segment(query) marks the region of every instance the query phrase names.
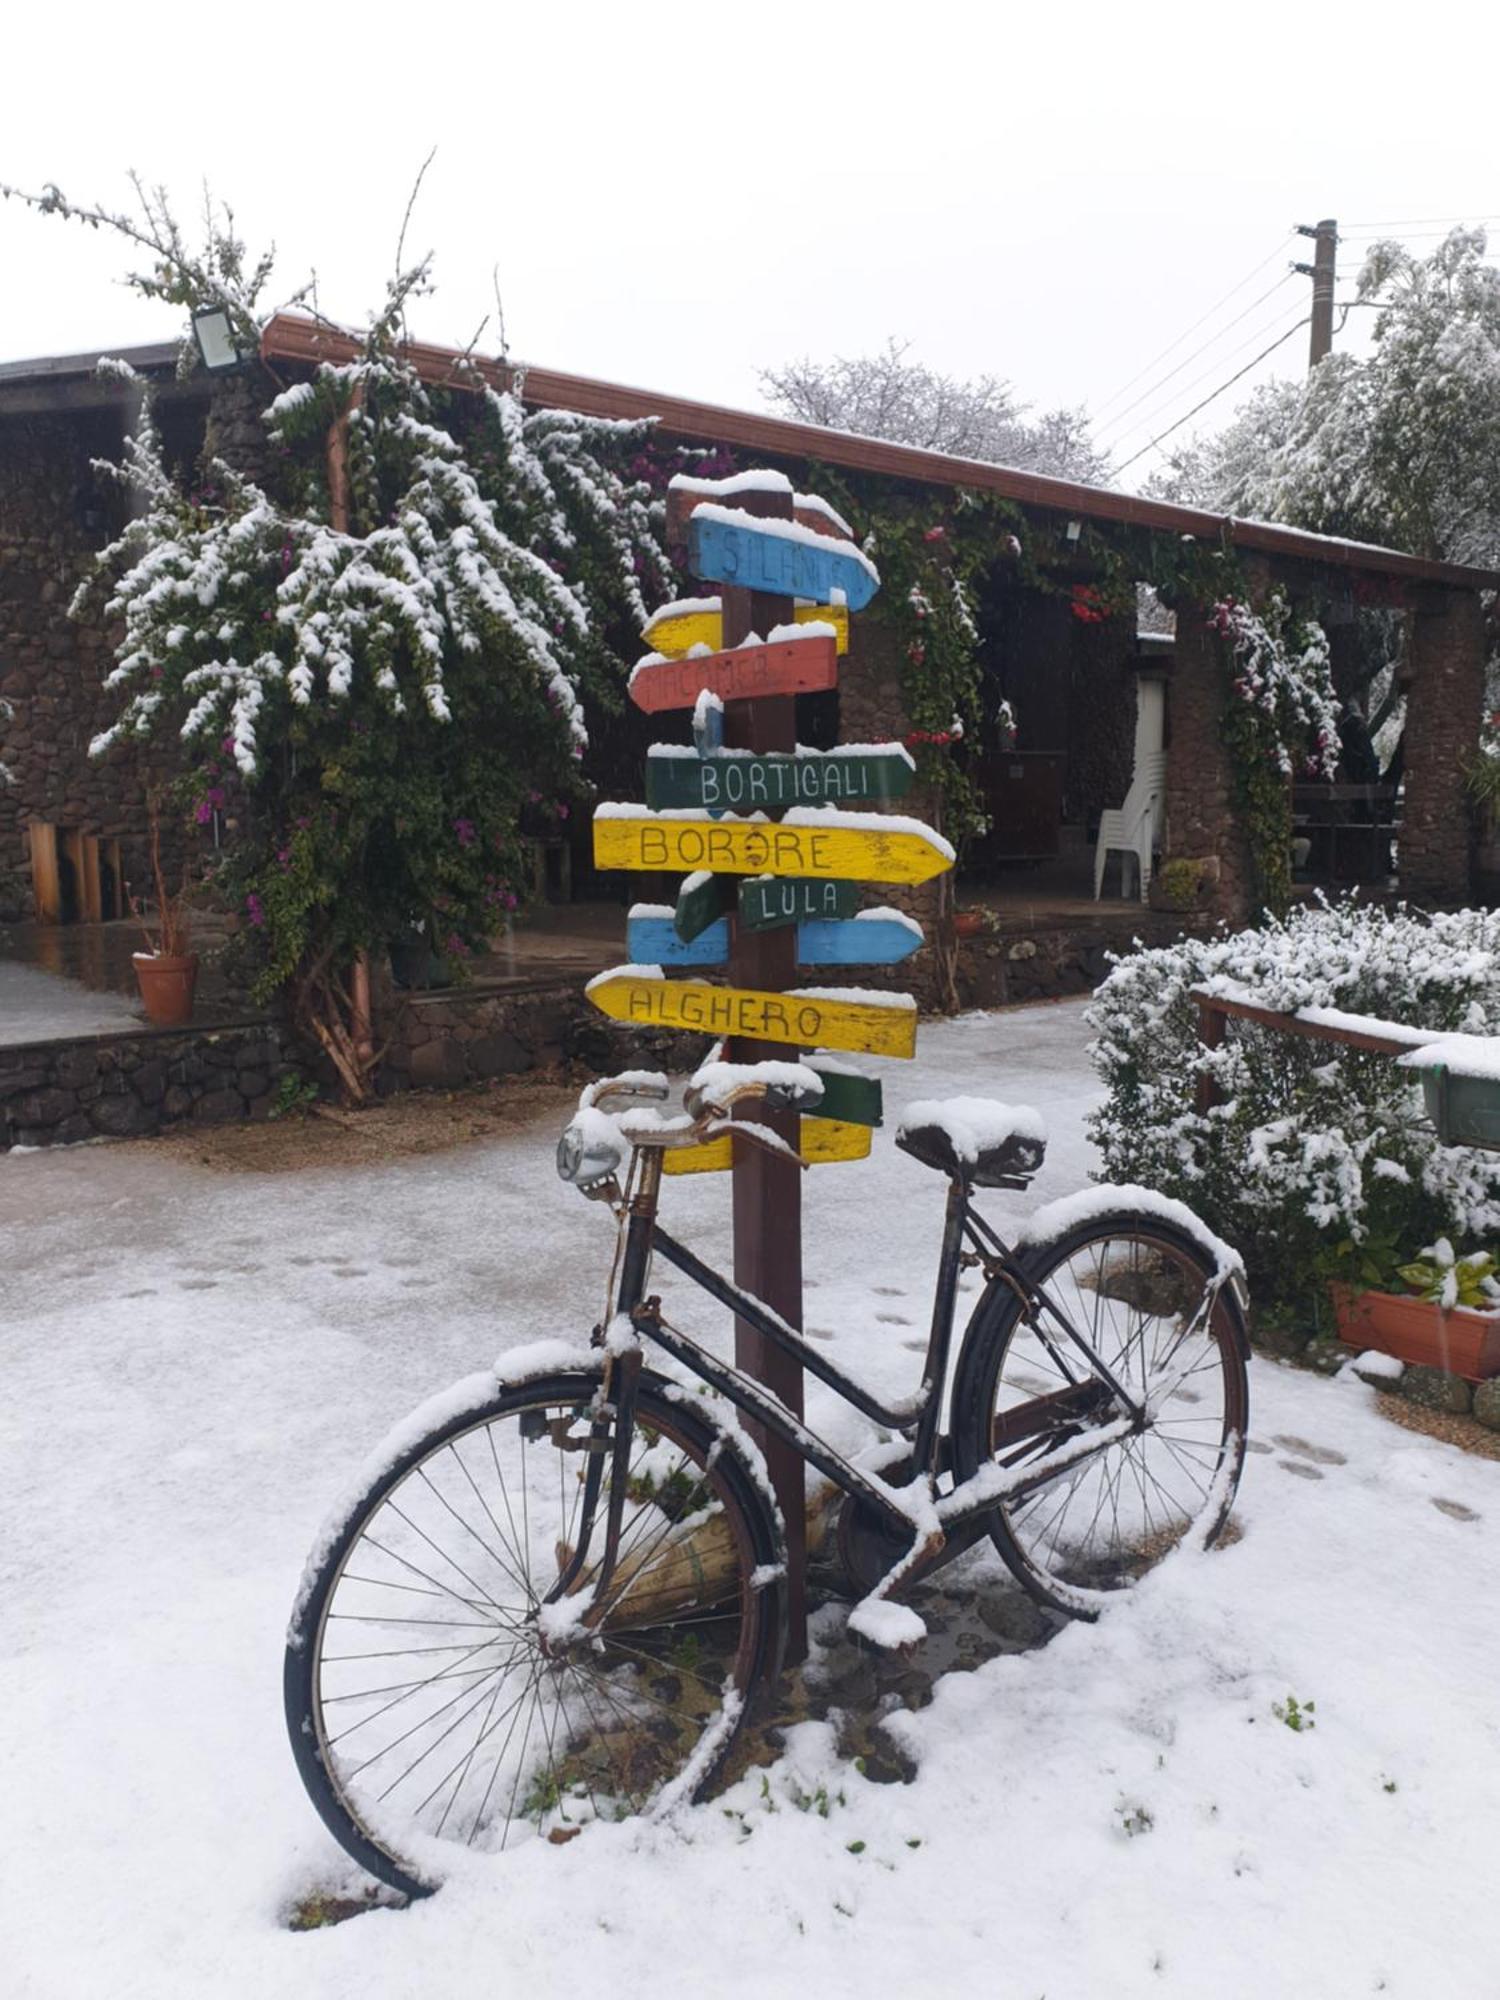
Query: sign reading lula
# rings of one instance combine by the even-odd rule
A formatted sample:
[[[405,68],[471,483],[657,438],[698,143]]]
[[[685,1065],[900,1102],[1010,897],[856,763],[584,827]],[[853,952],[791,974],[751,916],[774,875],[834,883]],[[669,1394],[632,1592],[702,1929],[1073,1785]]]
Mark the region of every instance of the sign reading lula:
[[[760,756],[731,751],[708,756],[657,744],[649,751],[646,772],[647,803],[655,809],[690,808],[747,810],[770,809],[806,804],[843,803],[903,797],[911,787],[914,773],[912,758],[898,745],[884,745],[865,750],[808,751]]]

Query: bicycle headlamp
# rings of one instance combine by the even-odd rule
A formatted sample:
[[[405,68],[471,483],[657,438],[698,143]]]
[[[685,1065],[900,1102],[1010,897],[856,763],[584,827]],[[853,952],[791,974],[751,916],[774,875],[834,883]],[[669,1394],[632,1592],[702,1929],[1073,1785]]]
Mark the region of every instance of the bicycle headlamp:
[[[583,1135],[571,1122],[560,1135],[556,1151],[556,1164],[558,1175],[564,1182],[573,1183],[577,1181],[584,1156],[585,1147]]]

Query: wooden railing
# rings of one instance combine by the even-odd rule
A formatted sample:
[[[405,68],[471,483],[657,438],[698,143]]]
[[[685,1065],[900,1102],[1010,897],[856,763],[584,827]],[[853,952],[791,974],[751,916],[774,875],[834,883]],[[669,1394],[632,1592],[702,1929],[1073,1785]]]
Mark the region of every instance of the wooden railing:
[[[1210,1050],[1222,1046],[1229,1019],[1240,1019],[1297,1037],[1327,1042],[1393,1057],[1441,1039],[1441,1030],[1391,1029],[1391,1025],[1351,1015],[1336,1023],[1307,1017],[1306,1011],[1293,1014],[1200,989],[1192,989],[1190,997],[1198,1008],[1200,1042]],[[1198,1078],[1195,1107],[1201,1116],[1222,1099],[1213,1076],[1205,1073]]]

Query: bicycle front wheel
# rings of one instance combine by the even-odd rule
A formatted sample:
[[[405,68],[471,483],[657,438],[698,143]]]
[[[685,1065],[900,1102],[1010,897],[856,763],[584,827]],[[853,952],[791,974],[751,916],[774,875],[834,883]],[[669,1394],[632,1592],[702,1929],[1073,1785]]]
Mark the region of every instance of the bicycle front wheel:
[[[1029,1260],[1026,1271],[1040,1304],[1029,1319],[1008,1293],[998,1321],[981,1307],[961,1358],[955,1402],[957,1468],[967,1478],[988,1460],[1033,1483],[997,1506],[990,1518],[994,1545],[1018,1578],[1037,1599],[1071,1616],[1096,1617],[1111,1593],[1129,1586],[1190,1537],[1206,1547],[1218,1538],[1229,1516],[1243,1457],[1248,1408],[1245,1329],[1238,1295],[1197,1240],[1167,1221],[1124,1209],[1080,1224]],[[1117,1404],[1068,1331],[1075,1328],[1143,1412],[1138,1422],[1123,1423]],[[1091,1433],[1116,1433],[1091,1450]],[[1056,1455],[1059,1469],[1047,1479],[1047,1460]]]
[[[563,1842],[593,1818],[617,1818],[705,1790],[730,1747],[751,1685],[771,1666],[777,1634],[777,1528],[736,1444],[703,1409],[673,1399],[665,1384],[643,1385],[638,1396],[617,1562],[599,1618],[569,1614],[591,1602],[611,1495],[614,1426],[597,1371],[581,1370],[513,1387],[435,1429],[399,1455],[325,1534],[294,1611],[283,1679],[288,1726],[301,1775],[325,1823],[348,1851],[377,1877],[410,1895],[426,1894],[443,1877],[445,1844],[500,1850],[523,1834]],[[591,1469],[598,1484],[592,1535],[566,1595],[547,1603],[580,1549]]]

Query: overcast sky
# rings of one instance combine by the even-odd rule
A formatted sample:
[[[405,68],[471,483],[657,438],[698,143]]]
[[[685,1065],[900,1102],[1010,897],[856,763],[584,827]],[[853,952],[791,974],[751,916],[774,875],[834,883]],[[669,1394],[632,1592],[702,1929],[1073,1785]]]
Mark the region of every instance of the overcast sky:
[[[1288,239],[1292,224],[1335,215],[1352,238],[1340,252],[1341,297],[1351,291],[1363,239],[1389,223],[1425,252],[1447,218],[1500,216],[1500,158],[1494,146],[1492,35],[1475,9],[1467,51],[1455,42],[1458,15],[1301,4],[1232,9],[1170,5],[830,4],[830,0],[615,4],[250,10],[160,1],[129,13],[83,0],[62,14],[31,5],[7,18],[0,179],[125,206],[131,166],[195,209],[204,178],[234,203],[250,244],[278,243],[278,299],[316,265],[325,312],[362,319],[391,265],[405,199],[425,152],[438,148],[408,240],[436,250],[438,291],[413,314],[414,331],[462,345],[491,305],[491,269],[498,264],[513,354],[551,366],[738,405],[760,405],[756,368],[792,358],[868,352],[894,334],[935,369],[1006,376],[1026,401],[1088,404],[1118,462],[1191,407],[1307,311],[1307,279],[1276,280],[1311,247]],[[0,359],[171,337],[175,317],[121,291],[122,245],[0,205]],[[1306,366],[1305,328],[1191,426],[1220,422],[1256,378]]]

